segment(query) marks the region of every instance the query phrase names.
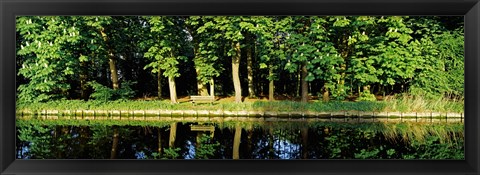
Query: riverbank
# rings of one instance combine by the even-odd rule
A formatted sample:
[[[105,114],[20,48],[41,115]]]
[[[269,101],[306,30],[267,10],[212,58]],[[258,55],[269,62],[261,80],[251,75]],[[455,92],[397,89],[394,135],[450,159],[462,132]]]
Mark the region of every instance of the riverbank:
[[[140,110],[197,110],[220,111],[265,111],[288,112],[343,112],[348,111],[371,112],[375,112],[379,113],[384,112],[421,113],[463,113],[464,109],[464,105],[463,101],[450,101],[442,99],[434,100],[427,100],[419,98],[412,98],[390,99],[379,101],[361,101],[357,102],[351,101],[335,101],[325,102],[313,100],[307,103],[303,103],[295,101],[270,101],[262,99],[246,99],[241,103],[234,103],[230,98],[220,97],[216,97],[216,101],[211,104],[206,103],[194,105],[188,101],[188,97],[179,98],[179,103],[173,104],[168,100],[130,100],[106,101],[91,100],[87,101],[79,100],[62,100],[39,103],[17,104],[17,111],[31,111],[54,110],[123,110],[127,111]]]
[[[61,120],[104,120],[127,121],[151,121],[174,122],[217,122],[221,123],[226,122],[269,122],[284,121],[293,122],[297,121],[302,122],[360,122],[415,122],[428,123],[447,122],[464,123],[464,118],[463,113],[439,113],[437,112],[425,113],[379,112],[363,112],[359,111],[329,112],[299,112],[255,111],[220,111],[198,110],[133,110],[129,111],[115,110],[52,110],[30,111],[23,110],[17,112],[17,118],[22,119]]]

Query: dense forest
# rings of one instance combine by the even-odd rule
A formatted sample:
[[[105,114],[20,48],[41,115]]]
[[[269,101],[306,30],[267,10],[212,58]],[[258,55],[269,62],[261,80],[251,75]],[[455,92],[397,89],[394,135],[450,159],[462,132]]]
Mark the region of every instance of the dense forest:
[[[242,102],[243,98],[291,99],[305,102],[315,97],[320,101],[339,100],[376,100],[376,96],[403,94],[431,98],[464,99],[464,33],[462,16],[19,16],[16,21],[17,37],[17,103],[41,102],[59,99],[99,99],[108,100],[141,98],[145,97],[170,98],[172,103],[178,103],[178,96],[201,95],[235,96],[235,102]]]

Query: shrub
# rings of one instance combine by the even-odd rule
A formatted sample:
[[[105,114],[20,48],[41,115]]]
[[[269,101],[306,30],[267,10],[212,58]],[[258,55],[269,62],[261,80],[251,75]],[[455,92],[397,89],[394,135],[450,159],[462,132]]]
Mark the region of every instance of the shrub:
[[[136,82],[134,82],[126,81],[122,83],[122,86],[118,89],[117,90],[109,88],[101,84],[94,81],[87,83],[93,88],[94,92],[89,96],[92,98],[96,100],[100,100],[105,102],[108,101],[122,99],[127,99],[132,98],[135,94],[134,90],[132,90],[130,86]]]
[[[368,91],[363,91],[365,92],[360,92],[360,94],[358,98],[357,97],[357,101],[376,101],[376,98],[374,94],[372,94]]]

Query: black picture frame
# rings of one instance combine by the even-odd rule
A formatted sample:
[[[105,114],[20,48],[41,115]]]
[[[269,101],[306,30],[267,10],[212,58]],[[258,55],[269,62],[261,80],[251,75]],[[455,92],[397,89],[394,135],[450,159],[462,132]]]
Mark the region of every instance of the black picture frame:
[[[478,0],[297,0],[147,0],[0,0],[1,28],[0,69],[0,174],[4,175],[37,174],[340,174],[455,174],[470,175],[479,174],[480,170],[479,119],[479,88],[478,84],[480,79],[479,69],[480,49],[480,4]],[[465,160],[15,160],[15,96],[16,92],[15,77],[15,19],[16,15],[464,15],[465,19],[465,141]]]

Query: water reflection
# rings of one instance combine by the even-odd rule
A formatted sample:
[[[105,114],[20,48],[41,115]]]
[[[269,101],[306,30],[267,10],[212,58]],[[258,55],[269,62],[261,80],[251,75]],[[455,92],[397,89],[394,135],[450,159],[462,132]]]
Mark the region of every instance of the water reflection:
[[[233,159],[237,153],[239,159],[398,159],[463,159],[463,137],[458,137],[464,133],[456,133],[451,130],[445,129],[448,136],[440,137],[436,135],[425,135],[423,140],[405,140],[406,135],[399,133],[398,138],[388,137],[367,124],[357,125],[334,125],[305,123],[277,122],[267,122],[259,124],[253,124],[245,123],[215,124],[177,123],[175,130],[174,143],[170,145],[172,134],[171,126],[158,127],[148,126],[122,126],[118,127],[119,138],[116,147],[117,151],[115,157],[119,159]],[[44,126],[25,125],[17,127],[17,159],[110,159],[111,149],[115,144],[113,136],[114,132],[111,126],[96,125],[92,126],[66,126],[56,125]],[[216,126],[214,131],[192,131],[192,125]],[[444,157],[437,157],[440,151]],[[238,143],[238,150],[234,149]],[[236,135],[241,137],[236,140]]]

